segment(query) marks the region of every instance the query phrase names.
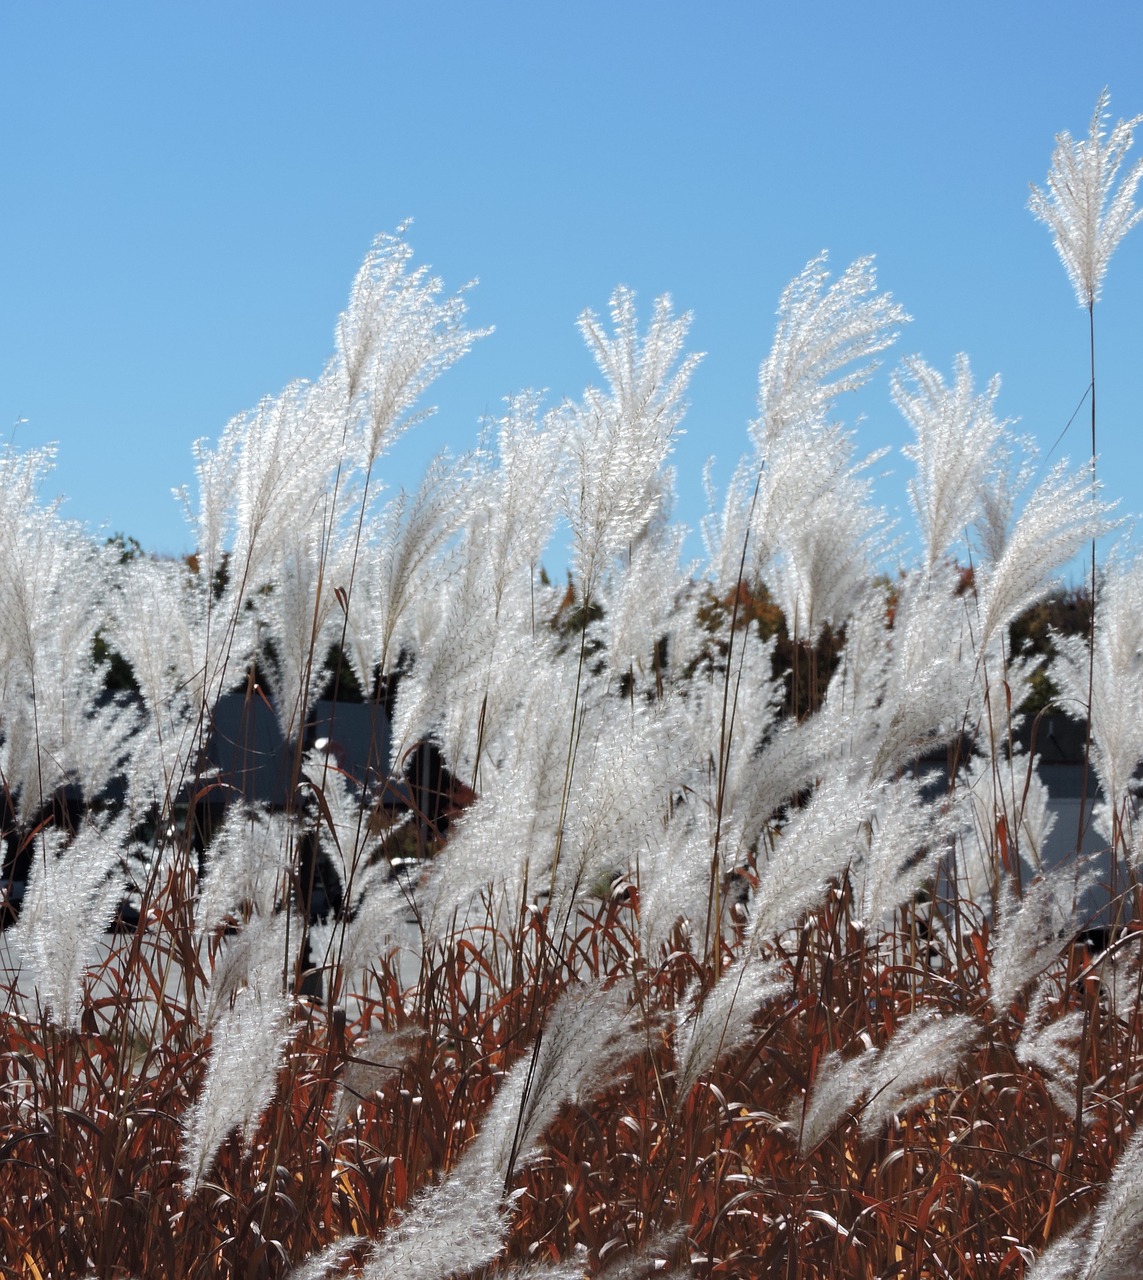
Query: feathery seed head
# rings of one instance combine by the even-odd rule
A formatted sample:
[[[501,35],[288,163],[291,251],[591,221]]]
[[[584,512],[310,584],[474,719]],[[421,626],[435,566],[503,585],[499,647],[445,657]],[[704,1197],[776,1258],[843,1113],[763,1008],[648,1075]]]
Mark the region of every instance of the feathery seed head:
[[[1104,127],[1109,98],[1106,88],[1099,98],[1085,139],[1076,142],[1067,131],[1058,134],[1045,190],[1032,186],[1028,209],[1052,231],[1054,242],[1082,308],[1090,309],[1098,298],[1109,258],[1124,236],[1143,218],[1143,209],[1134,208],[1135,193],[1143,174],[1143,159],[1134,163],[1117,190],[1113,190],[1120,165],[1132,144],[1134,127],[1143,122],[1143,115],[1118,122],[1108,135]]]

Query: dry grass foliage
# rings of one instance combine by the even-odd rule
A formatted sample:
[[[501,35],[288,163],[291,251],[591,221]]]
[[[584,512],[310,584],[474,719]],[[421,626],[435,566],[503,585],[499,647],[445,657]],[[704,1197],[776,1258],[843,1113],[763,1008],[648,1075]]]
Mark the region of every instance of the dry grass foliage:
[[[503,1259],[480,1275],[566,1259],[593,1275],[670,1242],[657,1256],[709,1276],[1022,1276],[1029,1258],[1093,1208],[1135,1123],[1143,1083],[1139,1007],[1122,1019],[1082,944],[1071,945],[1047,971],[1037,1011],[1021,996],[1000,1013],[988,1007],[993,950],[987,922],[962,908],[952,929],[935,931],[912,909],[877,936],[855,926],[850,895],[839,885],[801,926],[776,939],[771,953],[782,987],[754,1016],[747,1042],[679,1096],[674,1046],[681,1012],[716,981],[714,966],[677,947],[653,966],[640,954],[630,893],[581,915],[559,954],[540,914],[491,949],[460,936],[425,956],[415,985],[403,990],[394,959],[376,963],[367,994],[351,1007],[297,1000],[272,1099],[246,1140],[231,1131],[200,1184],[188,1195],[183,1127],[206,1072],[211,1043],[186,1001],[163,995],[183,960],[183,941],[193,926],[185,882],[174,878],[148,903],[148,933],[119,939],[89,991],[80,1026],[67,1030],[10,1014],[3,1020],[0,1254],[12,1276],[273,1276],[348,1235],[362,1240],[346,1252],[359,1260],[459,1164],[481,1129],[506,1073],[529,1056],[561,991],[585,983],[622,986],[639,1028],[615,1074],[595,1095],[566,1102],[545,1131],[542,1152],[509,1173]],[[880,1078],[870,1066],[806,1140],[806,1119],[833,1062],[873,1056],[911,1019],[944,1020],[966,1014],[974,1030],[948,1053],[909,1064],[921,1090],[902,1099],[896,1070],[884,1082],[890,1104],[863,1091]],[[1019,1053],[1031,1017],[1069,1028],[1074,1067],[1062,1099],[1053,1073]],[[723,943],[725,969],[741,944]]]

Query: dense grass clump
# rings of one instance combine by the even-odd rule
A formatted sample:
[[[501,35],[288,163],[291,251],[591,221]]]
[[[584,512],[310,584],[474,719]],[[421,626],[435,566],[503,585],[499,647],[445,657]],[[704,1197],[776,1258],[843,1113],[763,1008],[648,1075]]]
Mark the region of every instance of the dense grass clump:
[[[0,1020],[0,1260],[17,1277],[479,1276],[1102,1277],[1128,1275],[1143,1241],[1141,847],[1134,833],[1143,738],[1143,563],[1123,545],[1088,588],[1083,626],[1044,637],[1057,569],[1112,525],[1089,468],[1041,473],[960,356],[949,379],[914,356],[892,374],[892,396],[910,425],[918,556],[890,580],[881,572],[891,533],[838,402],[867,380],[907,319],[863,259],[831,278],[824,257],[808,264],[783,294],[746,454],[705,524],[706,565],[681,569],[669,460],[695,358],[684,353],[688,322],[661,299],[643,328],[628,290],[614,293],[609,321],[580,320],[601,384],[551,411],[521,394],[470,457],[437,459],[417,493],[383,494],[383,457],[430,383],[479,337],[399,237],[380,239],[361,267],[323,376],[265,401],[198,450],[193,558],[163,563],[122,539],[100,547],[38,500],[48,453],[0,455],[0,772],[5,889]],[[1086,143],[1061,137],[1053,174],[1071,158],[1090,199],[1063,183],[1037,199],[1091,311],[1108,255],[1131,224],[1138,169],[1111,191],[1131,125],[1102,140],[1102,103]],[[1088,726],[1077,832],[1054,837],[1055,813],[1020,709],[1069,711]],[[384,730],[362,760],[337,741],[325,700],[363,702]],[[570,582],[555,588],[539,566],[559,528],[569,535]]]

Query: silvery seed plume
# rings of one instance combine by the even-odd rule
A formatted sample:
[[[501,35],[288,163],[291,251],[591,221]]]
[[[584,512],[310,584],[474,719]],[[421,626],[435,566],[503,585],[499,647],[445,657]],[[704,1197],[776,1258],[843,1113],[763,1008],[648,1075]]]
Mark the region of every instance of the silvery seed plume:
[[[289,963],[291,942],[296,949],[300,934],[300,924],[283,911],[256,915],[227,935],[209,959],[205,944],[199,944],[208,979],[196,1013],[196,1021],[203,1030],[211,1030],[232,1006],[237,994],[261,975],[281,973]]]
[[[377,459],[415,420],[412,410],[428,386],[491,330],[467,330],[463,323],[467,311],[462,292],[442,298],[443,284],[423,266],[410,270],[413,252],[403,238],[404,226],[396,234],[376,237],[351,287],[349,303],[336,325],[337,353],[328,373],[355,414],[356,464],[361,472],[368,473]]]
[[[125,894],[125,882],[118,869],[128,830],[127,820],[123,817],[103,826],[86,821],[72,838],[48,831],[37,842],[19,919],[6,933],[10,947],[21,959],[21,989],[35,993],[35,1000],[55,1024],[71,1029],[78,1027],[83,1000],[83,976],[99,955],[101,940]]]
[[[567,1102],[585,1106],[596,1094],[619,1081],[619,1068],[640,1049],[641,1040],[628,1007],[630,989],[622,982],[606,989],[597,981],[567,987],[554,1004],[538,1044],[513,1067],[494,1100],[483,1127],[464,1157],[502,1182],[511,1168],[522,1168],[536,1154],[543,1134]]]
[[[765,859],[759,859],[759,885],[754,902],[750,927],[750,947],[755,950],[781,931],[795,924],[804,914],[820,902],[830,882],[863,856],[866,825],[874,813],[879,797],[878,788],[842,777],[823,781],[804,808],[797,811],[774,839]]]
[[[747,837],[735,813],[724,813],[720,820],[715,804],[679,802],[661,838],[649,840],[636,858],[630,875],[638,887],[638,925],[644,956],[653,957],[664,943],[671,942],[675,925],[682,925],[681,944],[691,951],[695,946],[708,952],[715,938],[724,937],[730,945],[748,913],[751,880],[746,871],[756,840]]]
[[[943,823],[937,806],[922,804],[917,784],[907,777],[890,784],[874,809],[867,830],[868,848],[851,869],[850,876],[854,886],[856,923],[876,932],[888,921],[898,907],[914,898],[932,877],[943,849],[947,824]]]
[[[136,753],[135,766],[153,777],[158,796],[174,793],[192,766],[217,699],[243,669],[255,650],[253,615],[241,607],[242,597],[239,588],[227,589],[219,600],[214,599],[214,580],[182,563],[137,559],[123,567],[108,629],[107,641],[131,664],[150,720],[153,739],[145,754]]]
[[[201,936],[231,915],[241,916],[252,910],[264,917],[273,913],[282,891],[284,873],[290,862],[297,831],[296,819],[284,813],[268,813],[233,804],[205,852],[205,874],[195,911],[196,930]]]
[[[979,1032],[979,1023],[967,1015],[948,1015],[934,1019],[925,1012],[917,1012],[903,1019],[887,1044],[879,1051],[866,1077],[868,1101],[860,1120],[860,1132],[865,1139],[873,1138],[889,1118],[926,1100],[937,1090],[940,1081],[955,1071],[960,1059],[968,1053]]]
[[[810,1152],[829,1135],[864,1096],[869,1100],[861,1114],[860,1133],[866,1139],[873,1138],[887,1118],[930,1098],[939,1085],[932,1083],[950,1072],[979,1032],[974,1020],[960,1014],[936,1018],[924,1010],[903,1018],[889,1042],[878,1050],[868,1046],[857,1056],[844,1060],[840,1053],[830,1053],[822,1060],[809,1099],[792,1107],[786,1123],[800,1132],[799,1152]]]
[[[1102,993],[1107,996],[1113,1016],[1126,1023],[1130,1023],[1143,1001],[1143,957],[1138,948],[1133,947],[1127,951],[1112,949],[1103,955],[1098,968]]]
[[[1013,515],[1018,495],[1027,489],[1034,474],[1035,447],[1029,438],[1007,436],[994,449],[994,464],[981,483],[978,493],[978,514],[975,526],[981,561],[986,567],[995,564],[1001,557],[1007,545],[1013,523]]]
[[[187,487],[176,490],[195,549],[195,557],[205,582],[217,582],[227,556],[227,547],[233,532],[235,520],[233,501],[237,472],[238,432],[225,428],[215,446],[206,438],[197,439],[192,445],[197,483],[197,503],[193,501]]]
[[[649,847],[639,853],[636,864],[639,899],[638,924],[642,953],[652,964],[680,920],[701,927],[709,904],[712,850],[715,837],[714,816],[707,806],[680,806],[667,826],[662,839],[649,841]],[[726,870],[725,860],[720,859],[719,874]]]
[[[1000,558],[986,571],[978,574],[977,592],[980,621],[976,640],[982,649],[1047,590],[1056,571],[1092,540],[1113,528],[1110,504],[1091,500],[1091,473],[1087,467],[1069,474],[1066,462],[1056,465],[1031,494]]]
[[[102,674],[92,671],[73,684],[46,690],[46,696],[41,697],[39,684],[36,697],[20,694],[0,702],[0,722],[3,726],[3,740],[0,744],[0,775],[14,803],[17,819],[24,824],[42,812],[45,801],[64,785],[77,786],[86,803],[100,796],[111,780],[123,771],[136,752],[141,721],[136,708],[126,703],[102,702]]]
[[[365,1243],[365,1237],[349,1236],[335,1241],[319,1252],[312,1255],[286,1274],[286,1280],[327,1280],[331,1276],[344,1274],[345,1270],[352,1262],[352,1249]]]
[[[993,405],[999,390],[999,380],[994,378],[982,394],[975,394],[967,356],[956,356],[953,385],[947,385],[939,372],[917,357],[906,358],[891,380],[893,400],[914,431],[915,443],[902,448],[902,453],[915,464],[915,473],[908,483],[909,496],[921,534],[926,573],[932,573],[940,559],[977,518],[983,481],[995,466],[995,451],[1003,437],[1004,425],[994,417]]]
[[[502,1252],[510,1223],[510,1208],[505,1205],[503,1183],[491,1178],[482,1178],[463,1160],[443,1182],[422,1192],[410,1205],[401,1220],[372,1249],[360,1274],[363,1280],[444,1280],[485,1266]]]
[[[249,1151],[263,1113],[275,1094],[279,1068],[288,1038],[289,1003],[280,992],[280,969],[254,971],[250,984],[240,991],[232,1006],[214,1023],[210,1056],[199,1097],[183,1116],[185,1195],[192,1196],[208,1173],[220,1146],[235,1128],[241,1128],[244,1144]]]
[[[312,411],[313,388],[303,383],[294,383],[277,396],[263,400],[256,409],[236,420],[232,428],[237,436],[234,482],[235,530],[230,573],[238,589],[254,591],[273,579],[283,541],[289,538],[299,516],[307,524],[313,517],[316,496],[326,482],[336,462],[322,415]]]
[[[1042,976],[1029,1002],[1021,1034],[1015,1049],[1017,1060],[1027,1066],[1034,1066],[1041,1072],[1047,1091],[1062,1113],[1074,1114],[1076,1102],[1076,1082],[1079,1071],[1078,1043],[1083,1035],[1084,1013],[1078,1010],[1050,1019],[1048,1004],[1053,989],[1046,976]],[[1090,1120],[1085,1104],[1085,1122]]]
[[[552,884],[551,918],[561,929],[570,916],[574,900],[609,873],[628,870],[647,842],[660,838],[669,800],[683,772],[683,762],[672,734],[673,718],[658,706],[636,702],[618,724],[613,721],[590,740],[582,740],[578,748],[560,836],[559,858]]]
[[[484,765],[479,797],[456,825],[445,848],[434,861],[426,906],[435,937],[448,930],[455,912],[462,915],[488,885],[494,886],[496,900],[517,905],[527,879],[534,888],[549,886],[554,834],[559,828],[576,674],[568,664],[542,661],[531,666],[514,723],[505,733],[502,751],[493,764]],[[597,707],[584,711],[583,731],[587,738],[604,730],[604,717]]]
[[[487,573],[484,541],[474,529],[458,559],[459,572],[452,580],[442,608],[446,616],[430,641],[420,649],[408,686],[422,695],[421,725],[438,742],[451,772],[480,791],[485,763],[499,756],[518,723],[518,710],[528,682],[526,672],[555,657],[554,639],[546,627],[533,621],[530,578],[519,574],[496,595],[497,583]],[[405,716],[409,704],[398,695],[400,741],[409,743],[412,730]]]
[[[953,798],[960,822],[957,868],[962,896],[971,901],[985,904],[998,892],[1003,860],[1002,840],[1006,845],[1009,859],[1017,859],[1034,873],[1040,866],[1040,853],[1056,818],[1047,808],[1046,790],[1037,775],[1027,776],[1028,759],[1020,754],[1012,759],[973,754]]]
[[[419,1195],[395,1229],[377,1245],[362,1274],[369,1280],[438,1280],[485,1265],[501,1253],[510,1218],[510,1197],[506,1197],[505,1182],[536,1153],[540,1137],[567,1101],[585,1102],[599,1089],[614,1081],[616,1069],[639,1048],[626,1007],[627,993],[622,986],[605,991],[595,984],[569,989],[557,1000],[538,1043],[508,1072],[476,1137],[443,1183]]]
[[[272,689],[274,710],[286,742],[296,741],[319,693],[320,679],[315,669],[341,632],[333,584],[350,581],[351,566],[347,556],[339,557],[326,546],[325,514],[316,506],[307,525],[300,519],[275,545],[272,589],[256,597],[256,615],[262,630],[260,662]]]
[[[853,756],[867,730],[878,723],[880,711],[898,674],[894,669],[896,634],[887,630],[887,602],[883,584],[872,580],[847,625],[844,646],[838,665],[830,679],[823,704],[818,714],[826,712],[836,727],[835,756],[840,759]],[[898,597],[898,614],[902,600]]]
[[[1140,1253],[1143,1248],[1143,1129],[1136,1130],[1115,1164],[1104,1200],[1096,1215],[1084,1266],[1076,1275],[1085,1280],[1130,1280],[1138,1275]]]
[[[1018,710],[1032,691],[1031,675],[1040,663],[1026,656],[1007,653],[1008,639],[1007,635],[995,635],[987,647],[979,649],[976,656],[976,677],[969,715],[973,723],[979,725],[978,741],[981,752],[994,758],[1010,753],[1014,766],[1018,758],[1012,746],[1022,720]]]
[[[502,1273],[509,1280],[586,1280],[589,1274],[583,1264],[571,1260],[551,1263],[539,1263],[513,1267]]]
[[[109,640],[131,665],[141,695],[152,716],[165,732],[174,725],[175,706],[184,705],[188,718],[193,708],[188,692],[197,655],[194,632],[199,620],[199,599],[189,575],[182,565],[140,558],[124,567],[112,616]]]
[[[1105,87],[1095,107],[1087,138],[1076,142],[1067,131],[1058,134],[1045,191],[1032,186],[1028,207],[1036,218],[1048,226],[1081,308],[1089,309],[1098,298],[1109,258],[1122,239],[1143,217],[1143,211],[1134,207],[1135,192],[1143,175],[1143,159],[1132,165],[1117,190],[1115,186],[1120,165],[1132,145],[1134,128],[1143,121],[1143,115],[1117,122],[1109,135],[1104,131],[1109,95]]]
[[[783,720],[760,748],[749,769],[742,775],[741,786],[731,791],[732,809],[748,844],[758,841],[777,812],[794,797],[811,787],[837,764],[838,744],[845,741],[848,719],[836,713],[840,700],[832,704],[828,703],[816,714],[801,721]]]
[[[694,1274],[689,1263],[667,1270],[671,1256],[682,1250],[689,1252],[686,1226],[679,1225],[669,1230],[656,1232],[639,1250],[635,1255],[621,1258],[597,1274],[597,1280],[650,1280],[654,1276],[660,1280],[681,1280]]]
[[[646,335],[639,336],[633,292],[619,287],[611,297],[612,336],[608,335],[590,311],[581,316],[580,328],[608,385],[605,393],[589,387],[580,406],[570,407],[565,414],[570,443],[564,509],[572,530],[572,566],[582,591],[590,597],[615,557],[640,540],[666,503],[662,472],[685,408],[684,393],[700,357],[680,358],[691,316],[674,317],[668,297],[658,299]]]
[[[371,845],[377,842],[370,832],[368,800],[356,782],[343,772],[326,751],[314,749],[306,753],[302,767],[302,779],[321,801],[317,834],[319,849],[329,860],[336,872],[343,891],[355,880],[359,869],[364,871]]]
[[[411,890],[386,875],[387,864],[378,864],[377,870],[371,868],[368,880],[358,880],[354,895],[356,909],[351,920],[340,919],[310,926],[309,935],[311,950],[316,962],[325,969],[339,965],[343,976],[343,988],[352,991],[363,991],[362,979],[382,957],[395,950],[409,936],[406,922],[417,916],[419,908]]]
[[[767,457],[774,441],[791,425],[798,423],[809,425],[825,424],[832,402],[843,392],[857,389],[867,381],[878,364],[872,357],[895,341],[897,327],[910,318],[887,294],[875,294],[876,278],[871,258],[858,259],[830,284],[825,252],[810,261],[783,292],[778,309],[779,321],[772,349],[761,367],[759,378],[759,419],[750,429],[760,456]]]
[[[1085,1280],[1087,1273],[1085,1264],[1089,1248],[1087,1238],[1092,1215],[1088,1214],[1067,1232],[1052,1242],[1037,1258],[1031,1267],[1024,1272],[1025,1280]]]
[[[1007,1016],[1018,993],[1043,972],[1056,960],[1070,935],[1066,928],[1070,921],[1070,910],[1066,915],[1059,901],[1056,877],[1048,873],[1025,887],[1021,898],[1018,902],[1008,876],[1002,877],[997,903],[990,974],[990,999],[994,1012],[1000,1017]]]
[[[724,497],[719,501],[713,475],[714,458],[710,459],[704,469],[703,480],[707,509],[700,526],[707,560],[705,576],[717,596],[722,597],[736,588],[744,573],[743,555],[747,553],[748,574],[761,575],[765,553],[760,556],[751,541],[756,487],[761,488],[761,477],[751,458],[743,457],[732,474]]]
[[[760,749],[775,724],[778,705],[784,693],[783,684],[773,677],[773,655],[776,639],[762,640],[754,627],[737,631],[731,638],[728,625],[718,635],[728,643],[729,655],[715,659],[706,675],[696,672],[672,703],[671,712],[679,722],[676,732],[684,759],[690,768],[687,784],[713,808],[721,801],[724,813],[739,811],[742,797],[753,794],[759,780],[767,771],[760,758]],[[799,778],[793,790],[798,790],[804,781]],[[777,734],[787,729],[783,723]]]
[[[53,508],[37,505],[34,486],[40,482],[40,467],[18,468],[10,455],[1,469],[16,485],[15,501],[3,504],[14,523],[0,534],[0,724],[4,725],[6,783],[21,820],[30,818],[62,783],[78,783],[91,801],[125,758],[134,717],[104,703],[104,675],[91,656],[96,636],[107,615],[109,587],[120,565],[108,548],[96,547],[78,527],[59,520]]]
[[[913,757],[954,737],[962,729],[976,672],[976,653],[967,606],[955,595],[955,568],[940,564],[929,576],[906,580],[899,592],[880,700],[870,699],[876,685],[861,699],[861,736],[866,739],[870,776],[889,777]]]
[[[497,613],[511,582],[531,584],[534,571],[548,543],[557,516],[559,496],[564,480],[566,442],[559,429],[561,418],[556,412],[539,419],[539,397],[531,393],[508,398],[506,415],[496,422],[494,465],[476,473],[473,479],[474,498],[483,503],[487,520],[483,535],[485,573],[490,573]]]
[[[408,616],[418,596],[439,590],[433,580],[442,546],[454,535],[464,516],[461,465],[446,455],[438,455],[429,465],[416,492],[399,491],[390,499],[367,532],[368,555],[359,563],[348,610],[347,645],[355,673],[363,690],[372,690],[377,675],[388,676],[395,669],[403,649],[410,647],[407,636]]]
[[[685,531],[676,527],[641,542],[630,555],[626,571],[605,586],[601,593],[604,612],[601,628],[613,681],[631,680],[633,690],[655,690],[664,673],[657,668],[656,651],[687,580],[678,565]]]
[[[839,425],[821,425],[800,422],[790,424],[770,442],[769,452],[764,456],[757,450],[728,491],[727,502],[735,500],[746,504],[741,514],[724,516],[724,523],[729,529],[739,525],[748,530],[748,545],[739,544],[732,554],[732,565],[736,571],[746,550],[744,577],[749,581],[772,578],[779,571],[778,564],[803,525],[831,503],[834,484],[843,484],[855,450],[851,434]],[[791,604],[791,619],[797,606]]]
[[[854,1109],[869,1087],[871,1066],[876,1061],[877,1051],[867,1044],[865,1051],[845,1060],[839,1052],[831,1052],[822,1058],[809,1095],[805,1100],[795,1102],[787,1117],[788,1126],[799,1134],[799,1153],[806,1156],[831,1134],[844,1117]]]
[[[839,428],[819,429],[797,423],[776,440],[763,473],[763,500],[756,509],[752,528],[757,551],[775,559],[770,574],[775,596],[794,638],[814,643],[824,626],[844,623],[863,594],[885,538],[885,515],[871,505],[872,483],[868,468],[882,456],[876,454],[855,464],[853,436]]]
[[[54,507],[40,504],[37,491],[51,467],[55,452],[47,449],[20,454],[8,448],[0,453],[0,482],[9,487],[0,503],[0,648],[5,695],[12,696],[10,682],[15,674],[23,681],[29,681],[35,672],[41,636],[52,624],[52,613],[58,594],[55,588],[61,572],[60,538],[62,526]]]
[[[419,637],[412,671],[401,680],[394,717],[393,742],[398,756],[426,737],[438,742],[451,773],[469,783],[474,782],[478,750],[495,754],[497,741],[509,730],[522,696],[522,675],[544,660],[550,639],[546,628],[534,636],[528,595],[518,589],[496,599],[484,563],[479,540],[454,555],[446,581],[437,587],[437,614],[431,632]]]
[[[1129,555],[1121,545],[1110,555],[1099,590],[1099,606],[1096,612],[1094,660],[1091,670],[1091,759],[1105,799],[1095,810],[1096,827],[1111,846],[1121,848],[1128,844],[1125,827],[1129,829],[1138,787],[1136,767],[1143,758],[1143,719],[1138,710],[1143,704],[1143,624],[1138,603],[1143,596],[1143,558]],[[1052,679],[1073,708],[1087,706],[1090,655],[1085,638],[1060,636],[1055,637],[1057,655],[1051,666]]]
[[[747,953],[738,958],[702,997],[696,990],[687,1006],[680,1006],[676,1021],[675,1055],[678,1066],[676,1107],[682,1109],[695,1083],[721,1060],[749,1041],[754,1033],[752,1020],[759,1008],[788,989],[790,980],[780,961],[763,961],[757,954]]]

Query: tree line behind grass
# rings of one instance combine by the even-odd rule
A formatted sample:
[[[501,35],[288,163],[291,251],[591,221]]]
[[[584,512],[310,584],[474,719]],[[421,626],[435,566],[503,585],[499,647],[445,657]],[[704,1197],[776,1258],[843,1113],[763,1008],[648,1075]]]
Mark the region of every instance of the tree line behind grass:
[[[741,582],[721,598],[708,590],[696,606],[696,620],[725,655],[725,644],[717,640],[732,618],[736,628],[754,627],[762,641],[775,640],[771,665],[774,677],[786,681],[787,691],[778,713],[797,716],[815,711],[845,645],[844,625],[835,632],[828,624],[813,644],[793,639],[788,621],[765,584]],[[1059,636],[1087,636],[1091,626],[1090,590],[1083,585],[1060,585],[1051,588],[1012,622],[1008,630],[1010,652],[1026,657],[1031,665],[1029,692],[1018,710],[1027,716],[1056,707],[1058,692],[1048,673]],[[363,690],[352,664],[339,646],[332,644],[320,664],[321,699],[356,705],[375,700],[392,711],[397,681],[384,682],[376,671],[370,691]],[[587,618],[571,573],[555,611],[541,621],[566,644],[590,623],[602,619],[602,606],[596,601]],[[101,630],[93,640],[93,661],[105,668],[103,684],[107,694],[139,694],[139,687],[129,663],[109,645]],[[108,546],[118,550],[123,564],[146,553],[137,539],[119,532],[108,539]],[[884,592],[887,623],[892,626],[900,585],[886,574],[876,580]],[[972,569],[958,567],[961,593],[972,588]],[[665,666],[667,636],[662,636],[656,651],[658,661]],[[183,560],[190,573],[198,573],[198,559],[193,553]],[[541,566],[538,582],[549,589],[553,582]],[[693,665],[713,661],[713,648]],[[250,674],[262,686],[255,663]]]

